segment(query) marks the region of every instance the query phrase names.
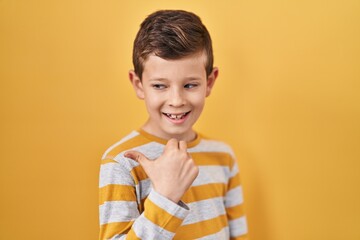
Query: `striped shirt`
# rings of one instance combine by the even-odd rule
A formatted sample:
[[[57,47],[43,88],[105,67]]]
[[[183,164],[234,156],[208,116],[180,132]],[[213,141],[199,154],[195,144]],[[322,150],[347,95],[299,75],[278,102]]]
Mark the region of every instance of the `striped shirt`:
[[[131,149],[141,152],[150,159],[157,159],[162,153],[167,141],[156,137],[142,130],[133,132],[109,148],[104,154],[101,162],[99,183],[100,239],[152,239],[159,240],[176,239],[185,240],[189,239],[214,240],[228,239],[241,240],[247,239],[247,223],[243,208],[243,197],[238,168],[233,152],[229,146],[221,142],[207,139],[200,135],[193,141],[188,143],[188,151],[195,163],[199,168],[199,174],[178,204],[171,201],[158,193],[152,188],[150,180],[140,165],[134,160],[124,157],[124,153]]]

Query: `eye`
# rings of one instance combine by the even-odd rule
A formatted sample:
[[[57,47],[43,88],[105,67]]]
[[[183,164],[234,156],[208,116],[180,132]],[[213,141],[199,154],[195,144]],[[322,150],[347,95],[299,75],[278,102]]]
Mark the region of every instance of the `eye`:
[[[184,88],[189,89],[194,88],[198,86],[198,84],[194,83],[188,83],[190,84],[186,84],[184,87]]]
[[[157,90],[165,89],[167,87],[163,84],[153,84],[152,87]]]

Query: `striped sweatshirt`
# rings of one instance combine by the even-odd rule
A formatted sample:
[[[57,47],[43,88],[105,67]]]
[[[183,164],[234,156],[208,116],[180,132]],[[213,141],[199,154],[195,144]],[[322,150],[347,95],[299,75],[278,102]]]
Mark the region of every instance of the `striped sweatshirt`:
[[[154,136],[142,130],[138,130],[131,133],[121,140],[110,147],[103,155],[100,168],[99,187],[99,202],[100,234],[99,239],[131,239],[158,240],[176,239],[185,240],[195,239],[208,240],[218,240],[227,239],[242,240],[247,239],[247,223],[243,208],[243,196],[238,167],[233,152],[229,146],[221,142],[207,139],[198,134],[195,140],[187,143],[188,151],[195,163],[199,168],[199,174],[178,204],[173,202],[156,192],[152,187],[151,182],[141,166],[134,160],[124,157],[124,153],[129,150],[135,150],[141,152],[150,159],[156,159],[162,154],[167,141]]]

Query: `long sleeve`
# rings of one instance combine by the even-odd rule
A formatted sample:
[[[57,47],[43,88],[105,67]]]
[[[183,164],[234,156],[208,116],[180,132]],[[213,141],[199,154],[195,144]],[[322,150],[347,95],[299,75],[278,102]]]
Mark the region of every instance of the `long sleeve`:
[[[244,211],[242,186],[241,186],[238,166],[236,160],[234,160],[233,166],[231,170],[230,175],[227,192],[225,198],[225,203],[226,211],[229,223],[230,235],[231,240],[248,240],[248,234],[246,218]]]
[[[104,159],[100,168],[99,191],[100,233],[99,239],[125,239],[129,240],[138,239],[172,239],[185,218],[189,212],[188,208],[184,203],[176,204],[159,194],[154,190],[150,190],[148,196],[142,196],[141,183],[132,176],[128,165],[124,165],[116,161],[109,159]]]

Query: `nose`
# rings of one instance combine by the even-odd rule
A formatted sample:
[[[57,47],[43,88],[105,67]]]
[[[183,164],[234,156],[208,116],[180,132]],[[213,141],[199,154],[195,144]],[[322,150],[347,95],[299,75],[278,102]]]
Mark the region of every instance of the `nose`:
[[[184,94],[181,90],[177,89],[173,89],[173,91],[170,91],[169,94],[169,101],[168,99],[169,106],[175,107],[179,107],[184,106],[186,101],[184,95]]]

